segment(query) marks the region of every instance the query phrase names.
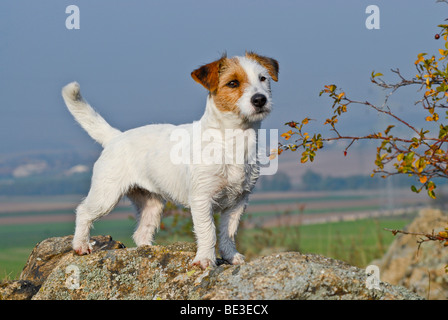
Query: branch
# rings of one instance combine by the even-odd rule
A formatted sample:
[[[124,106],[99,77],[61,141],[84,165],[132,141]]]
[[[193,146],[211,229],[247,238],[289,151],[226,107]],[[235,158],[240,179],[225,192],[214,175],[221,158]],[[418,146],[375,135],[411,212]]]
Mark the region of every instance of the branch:
[[[394,236],[398,233],[400,233],[408,235],[422,236],[426,238],[427,239],[421,238],[417,241],[418,245],[418,249],[419,251],[421,245],[423,242],[432,241],[438,241],[440,242],[447,241],[447,238],[440,235],[440,232],[437,236],[433,230],[431,234],[423,233],[417,233],[394,229],[384,228],[384,230],[392,232]]]
[[[407,127],[419,135],[420,133],[418,130],[407,122],[402,119],[394,114],[389,110],[387,111],[379,107],[378,107],[367,101],[364,102],[353,100],[346,98],[343,99],[349,102],[347,104],[355,103],[356,104],[362,104],[372,108],[378,112],[381,113],[385,114],[393,118]]]

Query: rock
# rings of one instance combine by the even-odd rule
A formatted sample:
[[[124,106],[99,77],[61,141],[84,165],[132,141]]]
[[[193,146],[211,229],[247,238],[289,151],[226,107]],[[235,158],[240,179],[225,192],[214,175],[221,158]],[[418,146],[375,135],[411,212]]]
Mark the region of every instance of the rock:
[[[48,276],[58,264],[63,257],[73,254],[71,244],[73,236],[51,238],[47,239],[37,244],[31,253],[21,274],[19,280],[7,281],[0,284],[0,300],[29,300],[35,295]],[[117,249],[126,247],[121,242],[115,241],[109,236],[95,236],[90,239],[94,243],[93,247],[95,251]]]
[[[177,243],[165,246],[148,246],[94,251],[91,255],[78,256],[64,245],[57,245],[57,242],[69,242],[69,237],[47,239],[48,246],[38,245],[33,251],[23,273],[43,281],[39,291],[33,296],[33,300],[92,299],[153,299],[160,300],[243,299],[378,299],[422,299],[404,288],[382,282],[379,289],[367,289],[365,271],[342,262],[316,255],[293,252],[278,253],[259,258],[240,266],[234,266],[223,264],[213,269],[202,270],[190,265],[195,255],[196,248],[194,244],[186,243]],[[47,250],[52,246],[56,248],[51,258],[51,250],[44,254],[40,253],[38,246]],[[45,262],[36,263],[37,257],[46,257]]]
[[[36,293],[39,290],[40,286],[33,283],[33,282],[25,280],[19,280],[17,281],[7,281],[0,284],[0,300],[30,300]]]
[[[201,284],[197,281],[204,273],[200,269],[189,266],[194,257],[196,249],[195,245],[187,243],[176,243],[168,246],[146,246],[135,248],[95,252],[90,255],[78,256],[73,253],[62,258],[58,265],[49,276],[33,299],[37,300],[48,299],[92,299],[96,300],[113,299],[191,299],[200,298],[196,291],[201,290],[200,286],[196,288],[196,284]],[[79,275],[78,286],[70,286],[73,282],[68,281],[71,270],[75,270],[73,276]]]
[[[411,235],[397,234],[395,239],[382,259],[372,262],[380,268],[380,279],[389,283],[403,286],[423,297],[435,300],[440,299],[445,301],[448,297],[448,275],[445,271],[445,268],[448,264],[448,248],[445,248],[442,243],[431,241],[425,242],[418,248],[417,238]],[[434,209],[424,209],[420,211],[419,215],[405,230],[409,232],[422,233],[430,233],[434,230],[435,234],[448,226],[448,216],[444,212]]]
[[[73,236],[66,236],[64,237],[56,237],[47,239],[37,244],[31,253],[23,270],[20,276],[20,280],[26,280],[31,281],[36,285],[41,285],[59,262],[64,256],[72,252],[72,242]],[[113,240],[111,236],[95,236],[91,238],[91,243],[93,243],[93,251],[117,249],[126,247],[121,242]]]
[[[340,261],[313,254],[303,254],[296,252],[288,252],[275,254],[260,258],[241,266],[226,267],[221,273],[215,270],[214,274],[218,273],[213,279],[213,287],[201,298],[206,299],[238,299],[263,300],[267,299],[292,300],[373,300],[422,299],[401,287],[395,287],[385,283],[380,283],[380,289],[367,289],[365,271]]]

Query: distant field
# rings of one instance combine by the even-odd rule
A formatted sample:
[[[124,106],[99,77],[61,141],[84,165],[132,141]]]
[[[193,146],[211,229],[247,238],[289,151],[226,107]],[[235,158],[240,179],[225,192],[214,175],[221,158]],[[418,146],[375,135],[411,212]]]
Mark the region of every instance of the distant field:
[[[418,195],[407,190],[394,190],[393,199],[383,191],[319,192],[305,192],[259,193],[252,195],[246,211],[252,217],[273,217],[286,212],[294,214],[299,213],[312,216],[316,214],[336,214],[370,212],[387,209],[391,207],[398,208],[406,208],[426,205],[428,200],[425,195]],[[34,223],[69,222],[75,220],[74,210],[83,197],[75,194],[74,196],[11,197],[0,197],[0,225],[10,225]],[[121,220],[134,215],[134,210],[129,200],[123,199],[113,212],[104,218],[110,220]]]
[[[238,247],[250,259],[258,255],[281,250],[298,250],[302,252],[318,253],[343,260],[361,266],[380,256],[393,239],[392,235],[382,230],[383,227],[394,228],[401,228],[411,221],[412,216],[381,216],[374,218],[351,221],[341,221],[348,219],[352,220],[364,213],[370,213],[381,209],[381,200],[378,195],[369,192],[361,193],[315,193],[279,193],[257,194],[252,197],[238,237]],[[74,229],[74,209],[81,198],[80,196],[63,196],[61,197],[30,197],[0,198],[0,279],[5,278],[14,279],[18,277],[33,247],[39,242],[47,238],[72,234]],[[129,201],[123,201],[113,212],[103,219],[95,223],[92,235],[106,234],[130,247],[134,246],[131,237],[135,227],[135,221]],[[163,219],[163,228],[156,237],[157,243],[162,244],[177,241],[194,241],[190,217],[178,217],[168,216]],[[396,198],[396,203],[410,207],[423,204],[422,200],[408,197],[406,193]]]

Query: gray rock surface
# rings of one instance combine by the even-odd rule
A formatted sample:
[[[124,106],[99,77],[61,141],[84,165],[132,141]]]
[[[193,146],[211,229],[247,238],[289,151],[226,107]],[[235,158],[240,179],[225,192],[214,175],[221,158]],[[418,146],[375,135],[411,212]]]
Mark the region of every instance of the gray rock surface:
[[[259,300],[270,299],[337,299],[372,300],[422,299],[419,296],[402,287],[392,285],[382,282],[379,289],[367,289],[365,271],[342,262],[317,255],[288,252],[268,255],[239,266],[223,264],[213,269],[204,270],[190,265],[195,255],[196,245],[188,243],[177,243],[166,246],[147,246],[136,248],[125,248],[120,244],[116,244],[121,248],[106,250],[95,250],[91,255],[79,256],[66,249],[72,237],[45,239],[48,244],[52,244],[55,252],[43,254],[39,252],[39,247],[44,248],[42,243],[35,248],[28,261],[29,265],[25,266],[21,281],[26,281],[40,290],[26,296],[16,296],[17,299],[32,299],[36,300],[57,299],[153,299],[160,300],[173,299],[214,300],[255,299]],[[16,281],[0,287],[0,293],[5,298],[13,299],[15,295],[4,296]],[[108,243],[113,243],[110,237]]]

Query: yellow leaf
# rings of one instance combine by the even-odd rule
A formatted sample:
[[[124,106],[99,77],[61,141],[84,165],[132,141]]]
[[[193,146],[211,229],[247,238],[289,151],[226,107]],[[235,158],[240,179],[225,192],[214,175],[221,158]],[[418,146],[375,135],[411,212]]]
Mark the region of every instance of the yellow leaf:
[[[418,58],[415,62],[416,65],[421,62],[424,61],[424,58],[422,54],[420,54],[419,53]]]
[[[269,159],[272,160],[274,159],[283,152],[283,149],[281,148],[277,148],[279,149],[271,149],[271,152],[269,156]]]
[[[429,122],[432,121],[433,121],[433,117],[429,116],[424,119]]]
[[[439,49],[439,53],[440,55],[445,56],[445,50],[441,49]]]
[[[439,236],[444,238],[448,238],[448,232],[444,231],[440,231],[438,234]]]
[[[281,137],[283,137],[287,140],[291,138],[291,135],[288,133],[285,133],[281,134]]]
[[[436,113],[433,114],[433,119],[434,121],[438,121],[439,117],[440,116]]]
[[[422,176],[421,178],[420,176],[420,181],[422,184],[426,183],[427,179],[427,177],[426,176]]]
[[[336,86],[334,85],[325,85],[325,90],[323,91],[328,92],[334,92],[334,91],[336,88]]]

